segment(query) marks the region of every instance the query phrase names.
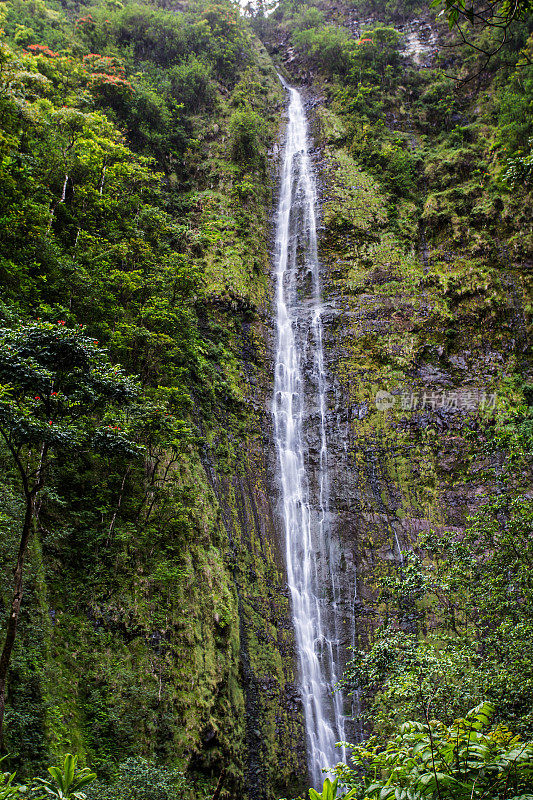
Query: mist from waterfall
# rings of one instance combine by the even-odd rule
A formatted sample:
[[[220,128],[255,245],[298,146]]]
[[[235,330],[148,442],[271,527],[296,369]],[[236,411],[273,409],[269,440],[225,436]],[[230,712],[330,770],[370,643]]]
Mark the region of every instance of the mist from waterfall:
[[[310,158],[306,118],[300,94],[280,79],[289,93],[288,120],[276,225],[275,257],[276,279],[275,299],[277,338],[273,409],[283,519],[285,531],[287,571],[299,664],[301,694],[306,724],[309,771],[313,784],[322,786],[322,769],[345,759],[343,750],[336,748],[334,743],[345,740],[345,721],[342,694],[333,689],[340,677],[340,590],[332,567],[336,561],[330,532],[328,454],[326,431],[326,378],[324,362],[322,304],[317,246],[315,178]],[[309,431],[315,438],[319,462],[314,471],[309,467]]]

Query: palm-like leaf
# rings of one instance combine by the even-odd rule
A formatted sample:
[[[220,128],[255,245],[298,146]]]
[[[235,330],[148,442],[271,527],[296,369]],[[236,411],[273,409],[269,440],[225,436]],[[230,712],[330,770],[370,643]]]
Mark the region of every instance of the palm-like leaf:
[[[57,800],[70,800],[72,797],[75,800],[84,800],[85,795],[79,790],[91,782],[96,778],[96,774],[87,768],[77,769],[78,757],[68,753],[65,757],[62,767],[56,766],[49,767],[48,771],[51,776],[52,780],[48,779],[37,778],[36,781],[50,797],[54,797]]]
[[[0,773],[0,800],[15,800],[21,795],[19,794],[27,788],[24,786],[13,784],[15,773]],[[1,757],[0,762],[5,760]]]
[[[333,782],[328,778],[325,779],[321,793],[317,792],[314,788],[309,788],[309,794],[310,800],[336,800],[338,791],[339,778],[337,777]],[[356,789],[352,789],[347,793],[342,795],[342,800],[352,800],[356,795]]]

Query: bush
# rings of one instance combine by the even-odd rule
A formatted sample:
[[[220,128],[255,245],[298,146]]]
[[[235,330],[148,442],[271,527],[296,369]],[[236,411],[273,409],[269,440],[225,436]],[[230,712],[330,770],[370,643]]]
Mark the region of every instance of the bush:
[[[191,55],[188,59],[170,70],[169,74],[172,95],[174,99],[183,104],[187,110],[193,111],[202,107],[210,107],[214,101],[215,95],[214,87],[211,81],[211,74],[207,65],[198,59],[195,55]]]
[[[87,793],[88,800],[107,800],[111,797],[115,800],[175,800],[178,796],[182,800],[198,800],[210,796],[211,792],[207,786],[193,787],[182,772],[171,767],[159,766],[145,759],[138,757],[132,757],[122,763],[112,784],[95,783]]]
[[[356,790],[357,797],[406,800],[422,800],[427,797],[442,800],[496,800],[530,800],[533,789],[533,742],[522,741],[502,725],[485,732],[495,708],[486,702],[467,712],[466,718],[458,719],[449,727],[438,721],[428,719],[426,723],[406,722],[386,745],[377,744],[372,740],[351,747],[354,769],[341,765],[336,769],[343,784]]]
[[[304,51],[309,59],[315,62],[321,68],[330,74],[344,74],[348,67],[349,53],[351,46],[351,37],[349,32],[344,28],[328,25],[319,29],[313,28],[294,33],[292,38],[295,46]]]
[[[533,185],[533,136],[529,141],[529,153],[521,158],[511,159],[508,161],[506,170],[503,176],[505,181],[514,188],[520,186],[527,188]]]
[[[324,25],[325,16],[323,11],[313,6],[302,6],[297,14],[294,15],[291,25],[295,30],[303,30],[313,28],[318,28]]]
[[[175,62],[186,54],[187,40],[182,15],[163,11],[145,6],[131,4],[122,11],[114,23],[112,29],[119,44],[131,47],[136,59],[145,60],[151,60],[162,66],[167,66]]]
[[[261,141],[263,128],[263,124],[260,115],[250,109],[234,111],[230,119],[230,136],[232,156],[235,161],[248,164],[257,163],[261,161]]]

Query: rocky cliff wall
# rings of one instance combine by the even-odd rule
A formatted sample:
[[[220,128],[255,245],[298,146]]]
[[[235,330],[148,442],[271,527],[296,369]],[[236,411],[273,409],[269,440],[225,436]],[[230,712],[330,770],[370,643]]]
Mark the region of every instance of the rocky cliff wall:
[[[377,579],[400,573],[408,550],[424,555],[418,544],[422,533],[438,539],[445,529],[460,534],[472,515],[486,499],[509,490],[508,477],[500,477],[507,457],[504,444],[501,450],[485,448],[502,406],[516,401],[515,386],[531,377],[531,363],[527,337],[529,294],[508,259],[474,258],[470,246],[458,247],[451,232],[420,246],[410,207],[398,208],[400,220],[390,221],[391,202],[377,176],[367,173],[347,151],[342,120],[323,101],[315,105],[314,131],[322,189],[321,257],[327,312],[324,320],[330,385],[328,423],[332,476],[331,505],[340,546],[338,565],[344,592],[345,646],[365,646],[377,627],[391,621],[383,593],[376,588]],[[406,631],[414,629],[414,602],[407,599],[399,624]],[[528,470],[526,466],[512,480],[515,486],[528,485]]]

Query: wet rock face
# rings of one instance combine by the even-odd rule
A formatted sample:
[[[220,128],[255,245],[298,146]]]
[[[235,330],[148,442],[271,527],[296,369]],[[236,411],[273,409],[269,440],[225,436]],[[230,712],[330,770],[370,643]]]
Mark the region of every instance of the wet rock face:
[[[430,240],[421,259],[392,239],[387,226],[386,202],[378,182],[359,168],[340,146],[330,111],[317,106],[313,131],[322,151],[318,159],[323,223],[320,239],[321,275],[326,307],[323,317],[328,383],[327,431],[329,450],[331,524],[338,544],[336,565],[342,588],[341,614],[344,646],[366,642],[379,619],[373,580],[377,568],[401,563],[402,551],[415,547],[418,536],[429,531],[462,530],[468,517],[494,488],[487,483],[486,468],[496,465],[497,457],[479,457],[501,382],[521,357],[525,343],[525,327],[521,302],[514,287],[501,292],[502,276],[494,269],[488,283],[467,294],[453,297],[435,277],[441,267]],[[311,427],[308,436],[309,462],[316,471],[318,443]],[[449,250],[447,257],[461,284],[461,255]],[[387,404],[378,405],[378,392],[385,393]]]
[[[398,27],[403,36],[403,46],[406,57],[410,58],[415,65],[423,67],[430,67],[437,50],[437,36],[431,25],[427,20],[411,20],[407,25]]]
[[[272,350],[273,335],[271,309],[263,306],[252,322],[238,327],[239,345],[235,344],[241,354],[248,410],[248,433],[234,469],[223,475],[217,467],[216,460],[207,453],[204,463],[221,510],[221,525],[228,538],[227,551],[238,610],[239,676],[237,691],[242,690],[242,706],[239,719],[234,719],[235,729],[242,725],[241,742],[235,734],[235,752],[228,756],[242,767],[244,783],[240,790],[248,800],[273,800],[281,795],[292,796],[303,790],[307,779],[304,723],[298,686],[296,654],[286,578],[284,551],[277,510],[278,488],[275,479],[277,466],[271,412],[272,377],[273,373]]]

